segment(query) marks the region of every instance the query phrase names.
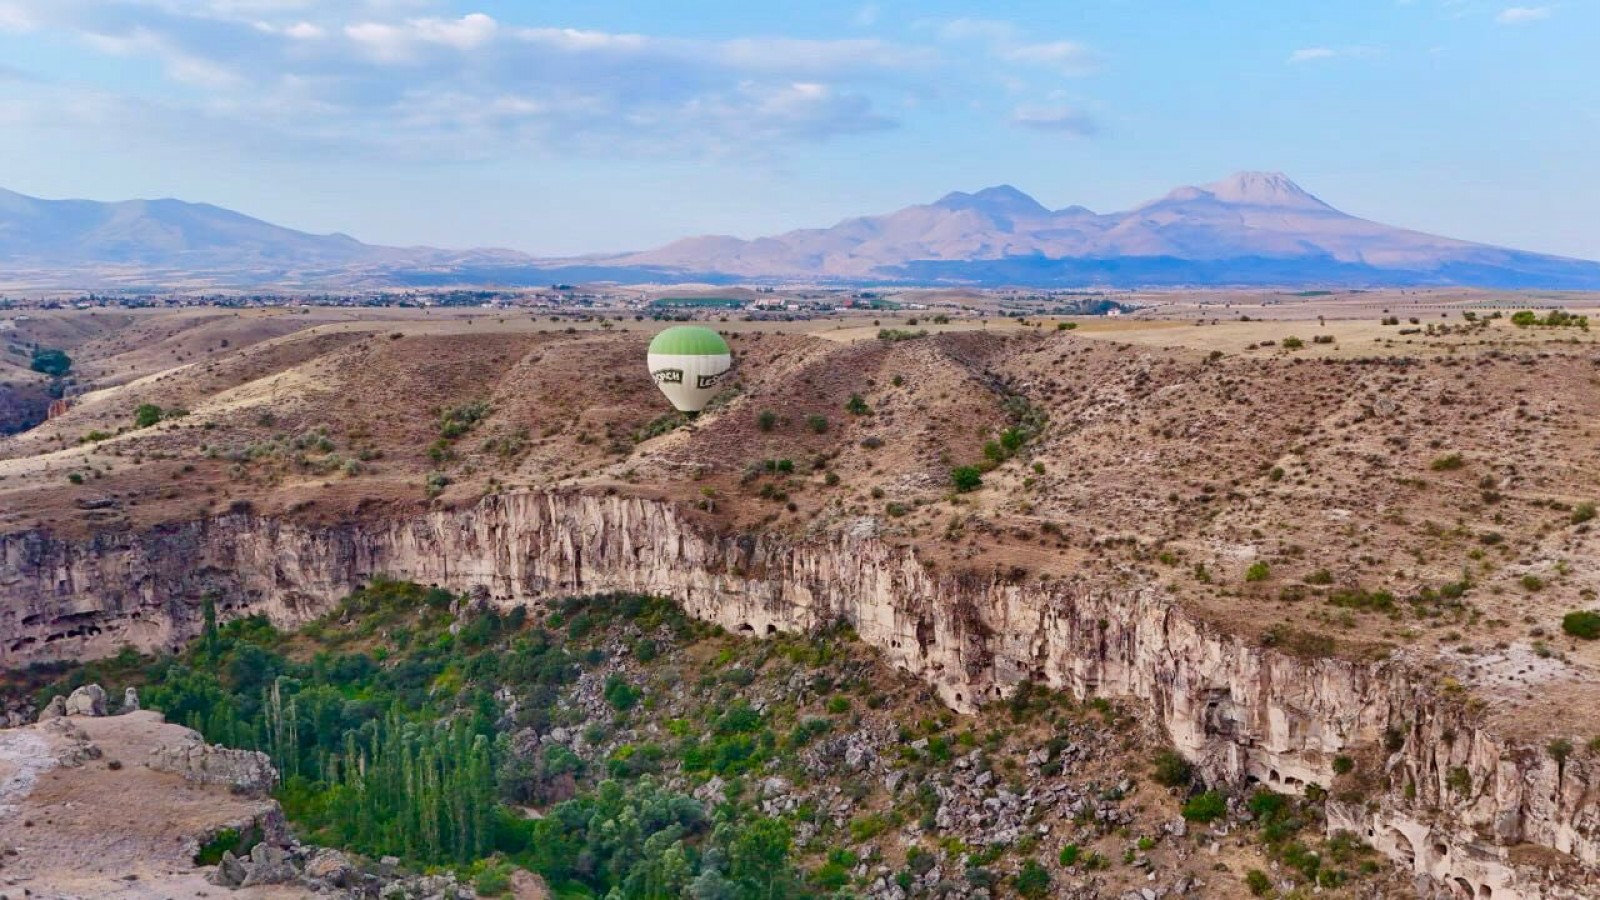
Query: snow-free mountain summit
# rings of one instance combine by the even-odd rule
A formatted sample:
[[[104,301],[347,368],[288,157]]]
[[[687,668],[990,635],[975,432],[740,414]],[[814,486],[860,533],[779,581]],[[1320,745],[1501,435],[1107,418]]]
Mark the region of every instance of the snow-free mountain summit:
[[[1278,173],[1242,172],[1210,185],[1181,187],[1128,211],[1098,214],[1079,205],[1051,211],[1010,184],[951,195],[884,215],[848,219],[830,228],[799,230],[749,241],[723,237],[690,238],[653,251],[594,259],[599,263],[751,277],[832,278],[846,280],[899,279],[977,283],[1068,284],[1448,284],[1514,287],[1600,287],[1600,263],[1536,254],[1446,238],[1388,226],[1342,213]]]
[[[1600,263],[1484,245],[1398,228],[1345,214],[1278,173],[1242,172],[1212,184],[1183,187],[1126,211],[1100,214],[1078,205],[1052,211],[1010,184],[948,195],[932,203],[751,240],[725,236],[692,237],[649,251],[559,259],[539,258],[511,251],[379,247],[341,235],[313,235],[280,227],[213,206],[169,200],[105,203],[77,200],[46,201],[0,190],[0,282],[90,287],[112,284],[162,285],[200,282],[219,285],[370,286],[464,283],[529,284],[601,280],[636,282],[772,280],[868,283],[1073,286],[1248,285],[1446,285],[1521,288],[1600,289]]]

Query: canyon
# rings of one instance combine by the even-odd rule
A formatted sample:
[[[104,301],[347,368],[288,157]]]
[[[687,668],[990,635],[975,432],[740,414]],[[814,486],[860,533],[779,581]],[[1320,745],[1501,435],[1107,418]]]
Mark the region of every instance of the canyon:
[[[1031,579],[997,567],[989,573],[934,570],[912,549],[882,540],[872,517],[812,537],[718,529],[688,506],[596,487],[505,492],[416,515],[316,523],[243,510],[146,529],[107,531],[76,539],[33,527],[0,536],[0,666],[107,657],[128,645],[144,651],[173,650],[199,633],[208,596],[223,619],[259,614],[286,628],[313,620],[353,588],[382,576],[471,592],[497,605],[535,604],[546,598],[620,591],[668,596],[698,618],[753,636],[846,624],[893,665],[922,678],[952,707],[969,713],[1027,681],[1083,696],[1125,697],[1142,701],[1207,780],[1299,793],[1312,784],[1328,791],[1329,824],[1351,832],[1421,878],[1428,890],[1459,898],[1580,898],[1600,892],[1600,768],[1591,756],[1560,753],[1490,727],[1475,697],[1399,650],[1381,659],[1350,659],[1267,646],[1205,621],[1136,572]]]

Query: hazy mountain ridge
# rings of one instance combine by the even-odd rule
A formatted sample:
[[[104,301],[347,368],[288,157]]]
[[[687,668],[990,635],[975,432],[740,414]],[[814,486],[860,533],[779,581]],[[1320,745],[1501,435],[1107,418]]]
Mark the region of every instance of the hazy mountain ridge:
[[[79,200],[40,200],[0,189],[0,274],[75,286],[115,283],[170,284],[191,281],[236,285],[372,286],[489,283],[511,285],[587,280],[646,281],[815,280],[845,282],[943,282],[977,284],[1237,285],[1266,284],[1423,285],[1600,289],[1600,263],[1501,248],[1392,227],[1342,213],[1280,173],[1241,172],[1213,184],[1183,187],[1124,212],[1098,213],[1078,205],[1052,211],[1010,184],[946,195],[933,203],[750,240],[720,235],[692,237],[641,252],[546,260],[509,250],[376,247],[342,234],[311,235],[210,205],[168,199],[101,203]]]
[[[722,272],[746,277],[803,276],[845,279],[897,278],[984,283],[1248,284],[1293,282],[1486,284],[1495,286],[1600,287],[1600,264],[1499,248],[1396,228],[1342,213],[1278,173],[1242,172],[1210,185],[1181,187],[1129,211],[1099,214],[1080,206],[1051,211],[1010,185],[948,195],[937,202],[878,216],[848,219],[830,228],[799,230],[752,241],[691,238],[651,251],[594,260],[611,264]]]

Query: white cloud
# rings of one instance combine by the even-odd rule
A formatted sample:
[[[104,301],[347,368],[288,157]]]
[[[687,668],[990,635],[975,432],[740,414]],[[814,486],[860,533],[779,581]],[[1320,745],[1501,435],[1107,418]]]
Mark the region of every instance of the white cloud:
[[[1496,21],[1501,24],[1508,25],[1523,24],[1549,18],[1552,10],[1548,7],[1528,7],[1514,6],[1501,11],[1496,17]]]
[[[1068,40],[1034,41],[1027,40],[1024,32],[1013,23],[1001,20],[964,18],[945,22],[936,29],[940,39],[952,42],[972,42],[984,44],[993,57],[1008,63],[1049,68],[1068,76],[1087,75],[1098,69],[1099,59],[1092,49],[1079,42]]]
[[[1048,66],[1061,70],[1065,74],[1084,74],[1094,71],[1098,66],[1098,57],[1085,45],[1071,41],[1055,41],[1043,43],[1017,45],[1000,51],[1002,58],[1015,62],[1027,63]]]
[[[1034,130],[1054,132],[1075,136],[1088,136],[1097,132],[1098,128],[1093,118],[1077,108],[1063,105],[1050,105],[1042,106],[1020,105],[1013,110],[1011,120],[1014,125]]]
[[[910,96],[923,104],[955,103],[1011,83],[1018,98],[1028,96],[1027,79],[1043,73],[1078,75],[1094,67],[1093,52],[1073,40],[1034,41],[1008,23],[975,19],[945,23],[918,43],[867,38],[815,39],[746,36],[712,40],[569,28],[492,17],[482,12],[443,16],[431,0],[0,0],[0,29],[39,29],[98,54],[150,60],[184,90],[102,83],[99,95],[124,96],[125,108],[145,110],[149,123],[128,128],[186,130],[267,144],[425,158],[487,157],[532,152],[595,155],[769,153],[792,145],[894,127]],[[1012,120],[1026,127],[1076,133],[1093,131],[1089,118],[1045,103],[1019,110]],[[11,116],[31,115],[48,128],[52,106],[41,102]],[[946,41],[977,41],[981,51],[946,45]]]
[[[1324,47],[1312,47],[1295,50],[1287,60],[1292,63],[1298,63],[1332,58],[1338,55],[1334,50]]]
[[[1355,46],[1339,48],[1332,48],[1319,46],[1299,49],[1290,54],[1286,61],[1292,64],[1297,64],[1343,58],[1366,58],[1378,55],[1381,51],[1376,48],[1361,46]]]

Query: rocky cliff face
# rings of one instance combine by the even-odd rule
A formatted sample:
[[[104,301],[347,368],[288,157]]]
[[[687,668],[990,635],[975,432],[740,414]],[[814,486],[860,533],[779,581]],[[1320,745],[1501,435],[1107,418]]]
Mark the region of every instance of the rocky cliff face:
[[[692,614],[733,631],[759,635],[846,622],[897,666],[927,679],[952,706],[969,710],[1027,680],[1086,695],[1125,696],[1143,700],[1159,716],[1175,744],[1210,777],[1298,792],[1311,783],[1331,788],[1330,818],[1456,897],[1577,898],[1600,893],[1600,769],[1588,758],[1557,761],[1539,747],[1518,745],[1483,727],[1473,706],[1403,660],[1368,663],[1300,657],[1251,645],[1195,620],[1150,588],[1078,581],[1031,582],[933,573],[910,552],[872,538],[870,525],[831,538],[797,542],[772,537],[717,535],[698,528],[670,504],[574,491],[491,496],[469,510],[319,529],[241,514],[77,542],[35,532],[0,537],[0,665],[107,655],[128,644],[144,649],[174,648],[199,632],[202,597],[212,591],[223,618],[258,612],[287,627],[308,621],[356,586],[380,574],[474,591],[504,605],[575,593],[634,591],[673,597]],[[1336,776],[1333,759],[1344,754],[1359,761],[1355,774]]]

